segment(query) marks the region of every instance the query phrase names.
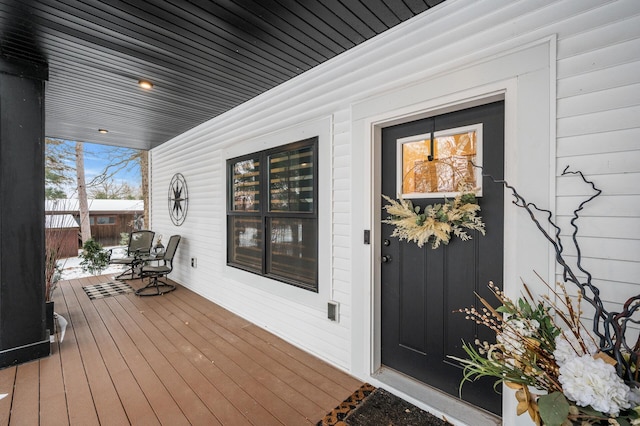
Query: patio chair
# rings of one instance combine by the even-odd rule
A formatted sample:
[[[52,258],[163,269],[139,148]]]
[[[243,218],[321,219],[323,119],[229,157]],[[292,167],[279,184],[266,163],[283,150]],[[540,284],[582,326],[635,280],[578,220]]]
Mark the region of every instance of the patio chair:
[[[161,295],[175,290],[176,286],[160,279],[170,273],[173,268],[173,259],[177,250],[181,237],[180,235],[173,235],[170,238],[165,251],[161,257],[149,257],[148,262],[158,262],[158,265],[154,265],[146,264],[141,267],[140,272],[141,279],[148,278],[150,282],[145,286],[135,291],[135,294],[139,296],[152,296]]]
[[[125,257],[117,258],[113,258],[113,249],[110,250],[110,259],[108,263],[128,266],[121,274],[114,278],[116,279],[124,279],[126,275],[130,274],[132,278],[125,278],[128,279],[138,278],[135,275],[139,266],[143,263],[142,258],[150,254],[152,244],[155,234],[155,232],[148,230],[132,231],[129,236],[129,242],[127,248],[127,252]]]

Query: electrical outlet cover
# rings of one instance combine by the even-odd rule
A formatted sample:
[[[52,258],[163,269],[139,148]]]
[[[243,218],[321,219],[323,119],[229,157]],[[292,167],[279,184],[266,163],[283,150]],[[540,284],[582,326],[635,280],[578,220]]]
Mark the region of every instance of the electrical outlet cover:
[[[338,302],[330,301],[328,303],[328,319],[332,321],[338,321],[339,319],[339,306]]]

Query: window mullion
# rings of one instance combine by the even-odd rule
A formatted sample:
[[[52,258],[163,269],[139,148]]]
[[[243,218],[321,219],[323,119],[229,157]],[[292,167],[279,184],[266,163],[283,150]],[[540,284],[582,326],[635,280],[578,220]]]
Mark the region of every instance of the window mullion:
[[[268,240],[270,237],[270,233],[267,221],[267,214],[269,211],[270,198],[269,187],[269,171],[270,169],[268,161],[268,156],[264,151],[260,157],[261,164],[263,165],[260,170],[261,188],[261,199],[260,208],[263,232],[262,245],[262,265],[261,272],[264,276],[267,272],[267,265],[269,245]]]

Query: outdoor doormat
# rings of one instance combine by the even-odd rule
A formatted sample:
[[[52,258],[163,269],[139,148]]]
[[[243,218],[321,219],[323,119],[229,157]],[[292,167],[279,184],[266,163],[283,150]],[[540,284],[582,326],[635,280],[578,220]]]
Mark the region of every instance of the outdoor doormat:
[[[129,293],[135,291],[129,284],[119,281],[113,281],[111,282],[101,283],[82,287],[83,289],[91,300],[99,299],[116,295]]]
[[[437,426],[443,426],[452,424],[441,419],[380,388],[376,388],[366,383],[316,424],[319,426]]]

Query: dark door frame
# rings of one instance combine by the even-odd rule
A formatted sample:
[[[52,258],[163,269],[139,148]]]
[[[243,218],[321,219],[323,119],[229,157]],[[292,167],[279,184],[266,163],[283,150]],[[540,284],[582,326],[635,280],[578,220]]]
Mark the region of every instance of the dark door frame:
[[[372,151],[373,159],[372,174],[373,178],[372,187],[373,193],[371,203],[372,218],[371,241],[378,241],[381,230],[382,209],[381,190],[381,174],[382,160],[380,151],[381,147],[381,134],[383,128],[395,125],[435,116],[450,112],[490,103],[500,100],[505,100],[505,112],[507,107],[505,90],[479,97],[471,101],[463,101],[443,107],[410,113],[402,117],[378,122],[373,126],[372,143]],[[371,256],[373,303],[373,330],[371,374],[375,374],[382,369],[381,356],[381,259],[380,245],[371,243]],[[504,259],[507,263],[507,252],[505,243]],[[505,153],[505,164],[507,158]],[[505,217],[505,228],[507,222]]]

